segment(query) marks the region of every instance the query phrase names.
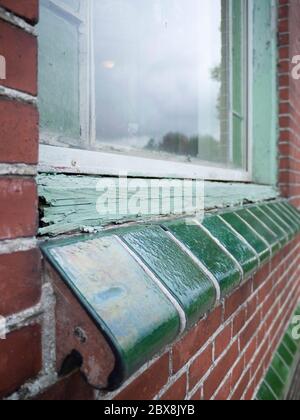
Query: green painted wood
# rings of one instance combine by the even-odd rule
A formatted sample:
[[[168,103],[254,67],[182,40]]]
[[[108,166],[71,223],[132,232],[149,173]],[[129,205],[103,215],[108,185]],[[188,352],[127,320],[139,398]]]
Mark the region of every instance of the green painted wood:
[[[278,100],[277,77],[277,21],[276,17],[277,13],[277,2],[274,0],[267,1],[253,0],[253,30],[252,34],[253,42],[253,58],[252,67],[253,71],[252,88],[252,105],[251,109],[252,117],[252,128],[253,160],[253,182],[261,184],[276,185],[278,176],[277,153],[278,125]]]
[[[265,239],[270,246],[272,250],[272,253],[275,254],[280,248],[280,242],[279,240],[274,233],[273,233],[263,225],[260,220],[254,217],[247,209],[243,209],[236,212],[237,216],[238,215],[252,227],[255,231],[259,235]]]
[[[238,267],[233,261],[209,235],[197,225],[193,225],[184,221],[180,222],[174,222],[163,224],[167,229],[196,256],[201,263],[214,275],[220,286],[222,296],[229,294],[232,290],[238,286],[242,280],[242,277]]]
[[[209,216],[204,219],[203,224],[205,228],[209,230],[212,235],[221,243],[234,258],[238,261],[242,268],[244,273],[244,279],[247,279],[250,274],[256,269],[258,268],[259,261],[256,255],[252,249],[243,241],[228,227],[222,219],[217,216]]]
[[[207,276],[192,260],[186,253],[181,250],[173,240],[169,238],[165,231],[158,226],[152,226],[136,232],[124,233],[120,236],[134,252],[141,257],[144,262],[171,292],[185,311],[189,328],[193,325],[210,309],[214,306],[216,299],[216,291],[211,281]]]
[[[80,238],[67,241],[63,240],[52,242],[42,247],[43,252],[50,261],[59,271],[63,279],[76,295],[80,302],[92,316],[97,325],[103,330],[113,344],[120,364],[117,377],[112,379],[118,385],[131,375],[163,348],[174,341],[180,332],[180,319],[176,309],[147,274],[143,270],[114,236],[83,240]]]
[[[115,222],[119,223],[128,221],[147,220],[154,216],[152,208],[161,210],[155,216],[169,216],[176,213],[171,209],[182,208],[183,190],[174,192],[163,188],[155,198],[151,193],[151,180],[141,180],[140,189],[137,197],[143,206],[148,209],[148,215],[141,215],[128,211],[127,215],[118,209],[128,209],[128,201],[136,195],[136,186],[139,180],[135,179],[134,189],[128,183],[128,188],[120,187],[120,179],[83,176],[70,176],[59,174],[61,175],[39,175],[37,180],[40,200],[40,211],[42,215],[42,224],[39,230],[40,235],[56,235],[78,231],[85,228],[100,228]],[[236,206],[246,202],[260,202],[278,197],[278,191],[270,187],[241,184],[205,182],[203,203],[206,210]],[[100,215],[97,211],[97,203],[104,195],[107,201]],[[116,194],[107,193],[107,185],[116,185]],[[193,192],[189,195],[185,193],[185,199],[193,200]],[[165,207],[165,202],[170,203],[169,209]]]
[[[231,14],[232,18],[232,38],[233,42],[232,49],[232,106],[233,108],[232,123],[233,161],[236,166],[240,168],[245,168],[246,162],[246,145],[245,104],[246,100],[245,95],[245,79],[246,71],[245,66],[246,42],[245,44],[246,31],[244,27],[244,2],[240,0],[234,0],[230,3],[232,8]]]
[[[226,213],[219,215],[228,223],[248,242],[255,250],[258,254],[260,258],[261,263],[267,261],[271,257],[269,248],[267,246],[264,241],[251,230],[244,221],[239,218],[236,214],[232,213]]]

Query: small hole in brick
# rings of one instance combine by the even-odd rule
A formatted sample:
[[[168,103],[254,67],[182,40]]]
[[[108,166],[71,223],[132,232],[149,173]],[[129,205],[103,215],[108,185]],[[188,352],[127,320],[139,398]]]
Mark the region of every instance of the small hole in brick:
[[[68,375],[74,371],[80,369],[83,363],[83,359],[81,355],[78,351],[74,350],[72,350],[72,351],[65,359],[59,372],[59,377]]]

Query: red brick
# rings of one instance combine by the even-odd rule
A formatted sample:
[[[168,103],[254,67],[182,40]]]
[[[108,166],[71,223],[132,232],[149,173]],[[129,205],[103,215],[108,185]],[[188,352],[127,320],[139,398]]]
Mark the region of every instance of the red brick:
[[[235,337],[241,330],[244,326],[246,321],[246,309],[244,308],[238,312],[233,320],[233,337]]]
[[[279,21],[279,32],[282,33],[282,32],[285,33],[289,31],[289,21],[288,19],[284,19]]]
[[[245,358],[246,357],[242,356],[235,366],[232,371],[231,380],[231,388],[234,389],[234,388],[239,381],[244,371],[245,367]]]
[[[236,401],[240,401],[247,388],[248,383],[249,385],[250,377],[250,371],[248,370],[243,376],[239,384],[233,394],[231,398],[231,400]]]
[[[233,293],[230,297],[226,299],[225,304],[225,320],[227,320],[239,307],[243,305],[249,296],[250,296],[251,292],[252,283],[249,281],[242,286]]]
[[[202,399],[202,390],[201,388],[199,389],[191,396],[190,400],[193,401],[198,401]]]
[[[255,385],[255,384],[253,381],[249,387],[249,388],[246,393],[244,399],[246,401],[252,401],[255,395],[254,396],[256,388]]]
[[[1,204],[0,209],[0,239],[11,239],[19,237],[33,236],[36,234],[37,226],[37,191],[35,182],[33,180],[17,178],[0,178],[0,200]]]
[[[185,373],[184,375],[177,380],[168,390],[161,398],[162,401],[177,401],[175,400],[181,401],[185,399],[187,391],[187,377]]]
[[[6,58],[6,80],[0,80],[0,85],[25,92],[37,96],[37,41],[36,37],[4,21],[0,21],[0,54]]]
[[[195,360],[191,365],[189,373],[189,389],[191,390],[197,385],[200,380],[208,371],[212,364],[213,358],[213,347],[211,343]]]
[[[271,264],[267,263],[256,273],[253,280],[253,285],[255,291],[258,287],[259,287],[266,281],[270,274],[270,265]]]
[[[231,390],[231,376],[228,377],[228,378],[219,390],[215,397],[213,398],[217,401],[226,401],[230,398],[229,397]]]
[[[190,358],[194,355],[205,345],[207,341],[216,331],[220,327],[222,320],[222,307],[220,306],[213,311],[213,312],[209,314],[207,318],[202,320],[199,324],[195,327],[179,342],[175,346],[173,350],[173,364],[174,372],[178,371],[187,363]]]
[[[256,331],[257,330],[260,323],[260,315],[258,312],[245,328],[242,332],[239,339],[240,341],[241,350],[242,348],[243,350],[246,346],[251,340]]]
[[[38,110],[33,106],[15,101],[0,99],[0,161],[6,163],[19,163],[36,164],[38,161]]]
[[[39,301],[41,292],[41,256],[38,249],[35,249],[24,252],[19,252],[6,255],[0,255],[0,294],[1,298],[0,303],[0,314],[4,317],[31,307]]]
[[[253,358],[256,350],[257,348],[257,341],[255,336],[250,343],[245,353],[245,358],[244,356],[245,362],[245,366],[247,367],[250,362]]]
[[[137,400],[152,400],[162,388],[168,381],[169,375],[169,354],[166,354],[157,361],[147,370],[143,373],[136,379],[124,390],[116,396],[115,400],[126,400],[130,401]]]
[[[79,372],[75,372],[69,376],[59,380],[56,384],[49,388],[33,400],[44,401],[87,401],[94,400],[95,397],[93,388],[87,384],[85,379]]]
[[[239,354],[238,343],[239,342],[235,341],[228,350],[228,351],[215,367],[209,376],[206,380],[203,387],[204,391],[204,400],[210,400],[218,388],[222,381],[227,375],[234,364]]]
[[[18,390],[20,386],[30,379],[36,377],[40,372],[42,363],[41,348],[41,329],[39,325],[32,326],[10,333],[5,340],[0,341],[0,398],[3,398]]]
[[[279,7],[278,11],[279,9],[278,15],[279,19],[286,18],[288,17],[289,9],[289,8],[286,4],[285,6]]]
[[[215,341],[215,359],[216,361],[219,357],[226,349],[230,343],[232,336],[232,323],[231,323],[226,327],[224,328],[216,338]]]
[[[23,18],[29,22],[32,23],[37,23],[38,20],[39,4],[38,0],[0,0],[0,5],[15,14]]]

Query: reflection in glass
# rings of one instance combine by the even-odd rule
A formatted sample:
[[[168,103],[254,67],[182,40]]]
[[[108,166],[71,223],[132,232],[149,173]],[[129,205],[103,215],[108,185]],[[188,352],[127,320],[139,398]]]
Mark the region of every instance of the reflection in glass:
[[[228,127],[228,42],[227,7],[229,2],[222,0],[201,1],[197,0],[101,0],[94,3],[94,28],[96,107],[96,144],[106,144],[107,148],[113,150],[128,150],[132,153],[155,156],[178,155],[187,160],[198,159],[223,163],[230,163]]]
[[[39,101],[41,142],[45,144],[119,153],[166,160],[210,164],[230,168],[246,168],[247,159],[246,118],[246,67],[247,27],[246,18],[247,0],[40,0],[39,44]]]

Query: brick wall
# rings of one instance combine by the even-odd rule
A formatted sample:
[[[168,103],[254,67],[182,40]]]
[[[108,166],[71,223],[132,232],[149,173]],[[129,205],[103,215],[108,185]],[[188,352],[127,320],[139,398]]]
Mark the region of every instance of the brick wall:
[[[38,208],[35,178],[38,152],[38,114],[36,102],[37,86],[37,42],[34,26],[38,19],[38,0],[0,0],[0,55],[5,56],[7,65],[7,79],[0,81],[0,315],[7,317],[8,333],[7,339],[0,342],[0,399],[13,394],[13,398],[56,399],[176,399],[251,399],[270,363],[273,354],[299,298],[300,286],[300,237],[290,244],[255,276],[236,291],[178,342],[146,366],[115,394],[102,394],[88,386],[83,377],[77,372],[58,380],[56,374],[54,297],[46,279],[42,280],[41,256],[36,243]],[[300,81],[292,80],[289,76],[291,56],[300,54],[300,0],[279,0],[279,36],[280,134],[279,149],[280,177],[279,181],[282,193],[300,208],[299,117],[300,111]]]
[[[299,127],[300,121],[300,81],[293,79],[290,75],[293,67],[292,60],[293,56],[300,55],[300,39],[299,35],[300,21],[300,4],[299,0],[279,0],[279,33],[278,37],[279,41],[279,69],[280,103],[280,118],[279,122],[280,128],[279,155],[280,174],[279,178],[279,182],[281,189],[283,195],[289,198],[294,205],[300,208],[300,131]]]
[[[252,399],[256,390],[268,368],[274,352],[280,341],[299,298],[300,286],[300,236],[290,244],[268,264],[263,267],[254,277],[235,292],[184,337],[136,378],[122,389],[120,393],[102,396],[102,398],[123,399],[154,399],[181,400],[185,398],[195,400],[204,399],[231,400]]]
[[[35,179],[36,166],[38,158],[38,113],[36,104],[37,86],[37,39],[34,33],[34,28],[27,23],[36,23],[38,15],[38,2],[29,0],[0,0],[0,7],[7,7],[17,13],[24,21],[18,20],[11,14],[1,11],[0,26],[0,54],[5,57],[7,79],[0,81],[0,280],[0,315],[7,317],[8,328],[9,332],[6,340],[0,340],[0,397],[6,396],[14,392],[27,381],[37,376],[42,370],[42,345],[41,318],[39,318],[41,293],[41,256],[36,243],[38,211],[37,189]]]

